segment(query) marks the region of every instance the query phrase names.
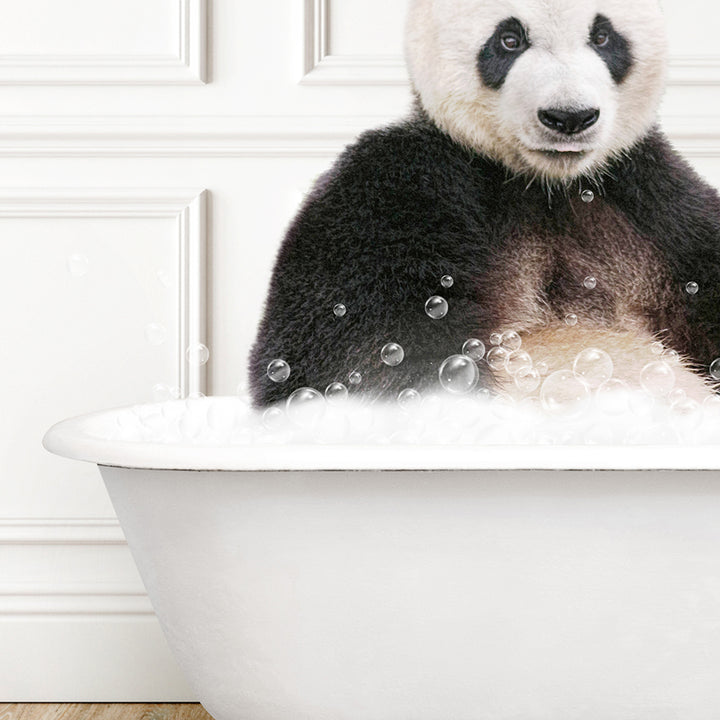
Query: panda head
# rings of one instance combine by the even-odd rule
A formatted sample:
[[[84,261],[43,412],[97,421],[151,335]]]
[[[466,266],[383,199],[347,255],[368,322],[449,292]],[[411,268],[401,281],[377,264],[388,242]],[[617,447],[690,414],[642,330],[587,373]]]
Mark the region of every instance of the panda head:
[[[666,63],[665,27],[658,0],[411,0],[407,25],[406,51],[411,80],[424,108],[435,123],[457,141],[495,159],[514,172],[566,183],[579,176],[600,176],[607,162],[630,148],[654,126],[664,86]]]

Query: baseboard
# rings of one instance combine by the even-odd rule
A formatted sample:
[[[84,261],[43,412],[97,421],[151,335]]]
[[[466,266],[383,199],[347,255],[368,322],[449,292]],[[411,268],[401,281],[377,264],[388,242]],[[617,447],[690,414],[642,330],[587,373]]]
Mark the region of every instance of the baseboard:
[[[27,616],[17,615],[0,617],[0,699],[5,702],[191,702],[197,700],[183,677],[168,648],[157,619],[153,615],[131,616]]]

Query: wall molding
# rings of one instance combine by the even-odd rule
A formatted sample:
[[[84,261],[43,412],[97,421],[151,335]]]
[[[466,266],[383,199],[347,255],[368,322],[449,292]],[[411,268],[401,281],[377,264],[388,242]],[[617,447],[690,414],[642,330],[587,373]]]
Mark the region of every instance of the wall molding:
[[[305,41],[304,74],[300,82],[304,85],[366,85],[375,86],[390,85],[403,86],[410,83],[404,58],[401,54],[387,55],[335,55],[331,54],[330,19],[330,0],[305,0]],[[676,55],[670,57],[668,82],[669,86],[720,86],[720,55]]]
[[[48,582],[46,583],[20,583],[0,585],[0,618],[26,616],[154,616],[153,608],[146,593],[135,591],[129,587],[110,585],[104,586],[98,583],[66,583],[60,584]]]
[[[720,86],[720,56],[712,55],[680,55],[670,57],[669,68],[668,84],[672,86]]]
[[[80,578],[82,573],[74,580],[59,581],[51,578],[34,582],[0,581],[0,617],[51,616],[151,616],[155,613],[145,592],[139,590],[137,583],[121,582],[95,582]],[[47,546],[59,551],[65,546],[68,552],[73,553],[79,548],[128,547],[117,518],[88,518],[0,518],[0,546],[17,552],[27,547]],[[77,574],[77,568],[69,564],[62,576]]]
[[[127,545],[117,518],[108,518],[0,518],[0,546],[16,545],[71,546],[86,546]]]
[[[170,218],[176,221],[179,263],[178,336],[175,383],[184,395],[196,392],[207,392],[207,365],[190,366],[184,353],[188,347],[198,343],[207,344],[207,191],[194,189],[132,188],[69,188],[65,189],[23,188],[0,188],[0,218],[101,218]]]
[[[390,116],[289,116],[191,116],[97,117],[7,116],[0,119],[0,157],[303,157],[333,157],[364,130],[385,124],[395,119]]]
[[[330,0],[305,0],[305,43],[304,74],[300,82],[305,85],[407,85],[409,81],[404,58],[396,55],[331,55],[330,50]]]
[[[0,54],[0,85],[152,85],[201,84],[207,81],[207,0],[177,0],[178,24],[177,52],[172,54],[144,55],[129,54],[85,55],[29,53],[25,54]]]

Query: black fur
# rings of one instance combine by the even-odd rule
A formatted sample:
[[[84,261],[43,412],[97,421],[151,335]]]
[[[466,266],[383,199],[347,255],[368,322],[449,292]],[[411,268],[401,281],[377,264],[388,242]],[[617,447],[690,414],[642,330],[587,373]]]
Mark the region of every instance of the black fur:
[[[633,64],[632,48],[629,41],[615,29],[610,19],[599,13],[595,18],[590,34],[590,45],[605,62],[615,83],[620,84],[627,76]],[[607,42],[601,46],[594,42],[600,32],[607,36]]]
[[[497,26],[494,33],[479,52],[477,64],[480,75],[484,83],[492,89],[501,89],[509,72],[515,62],[530,46],[525,30],[521,22],[513,17],[502,21]],[[518,41],[518,47],[513,50],[508,50],[503,46],[502,39],[505,34],[515,35]]]
[[[437,369],[444,358],[460,351],[465,340],[475,336],[487,342],[488,332],[523,318],[507,316],[514,272],[505,261],[522,236],[537,234],[554,260],[538,291],[552,312],[563,318],[567,301],[577,298],[585,269],[574,267],[553,244],[563,237],[573,237],[590,258],[602,256],[596,237],[599,230],[614,239],[615,252],[605,262],[635,272],[633,255],[616,228],[602,227],[609,217],[623,217],[637,236],[635,248],[656,258],[665,275],[652,279],[658,286],[657,298],[637,306],[636,313],[651,333],[663,333],[666,343],[705,368],[720,354],[720,198],[674,151],[656,129],[610,169],[603,196],[587,207],[577,199],[579,186],[549,204],[545,190],[520,178],[510,180],[502,165],[455,144],[419,110],[413,118],[390,127],[365,133],[318,183],[293,222],[279,252],[264,315],[249,364],[254,403],[262,405],[286,398],[293,390],[307,385],[323,391],[333,380],[348,384],[348,375],[357,369],[364,381],[350,392],[392,396],[408,386],[422,389],[437,383]],[[386,342],[399,342],[405,350],[405,361],[393,369],[382,364],[379,352]],[[431,320],[424,311],[425,301],[434,293],[446,297],[451,310],[443,320]],[[266,365],[275,358],[285,359],[293,370],[287,383],[275,384],[266,377]],[[615,299],[599,290],[592,295],[598,323],[612,320]],[[332,314],[335,303],[344,303],[349,311],[342,319]],[[690,280],[700,284],[700,292],[693,297],[683,290]],[[446,273],[456,281],[447,291],[439,282]],[[492,383],[488,367],[481,362],[482,383]]]

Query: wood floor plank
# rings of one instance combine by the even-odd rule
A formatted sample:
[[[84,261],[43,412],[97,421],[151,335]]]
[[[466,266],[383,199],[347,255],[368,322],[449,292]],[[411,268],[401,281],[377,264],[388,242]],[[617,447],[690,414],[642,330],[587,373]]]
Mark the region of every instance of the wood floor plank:
[[[200,704],[194,703],[168,704],[114,703],[107,704],[94,703],[0,703],[0,720],[213,720]]]

